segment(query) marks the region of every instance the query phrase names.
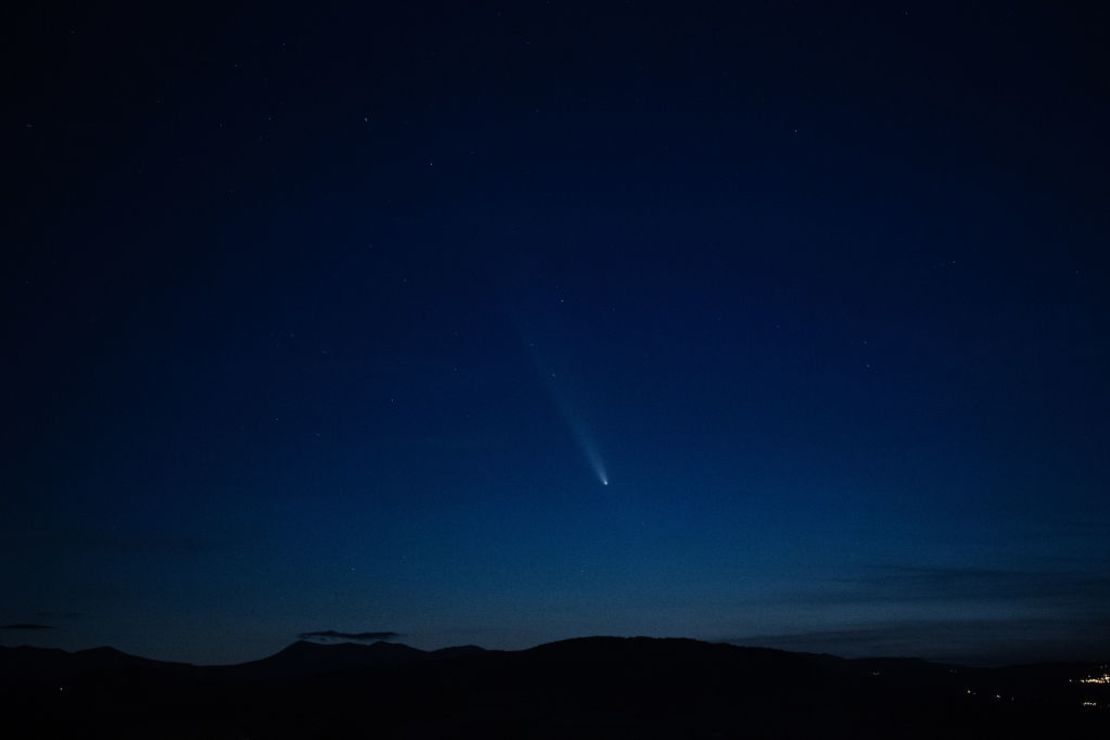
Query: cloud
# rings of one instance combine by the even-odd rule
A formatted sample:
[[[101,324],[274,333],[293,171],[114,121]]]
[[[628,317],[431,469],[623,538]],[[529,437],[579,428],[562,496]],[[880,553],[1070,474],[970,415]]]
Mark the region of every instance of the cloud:
[[[1110,622],[1104,619],[1078,620],[1016,617],[997,619],[962,620],[895,620],[866,623],[836,629],[801,631],[783,634],[749,636],[724,640],[736,644],[811,652],[829,653],[846,657],[890,656],[923,658],[961,663],[1001,664],[1057,659],[1094,660],[1110,655]]]
[[[387,631],[345,632],[333,630],[301,632],[298,636],[301,640],[342,641],[388,641],[402,636],[399,632]]]
[[[874,566],[854,576],[824,580],[818,587],[787,594],[778,604],[791,607],[797,616],[788,628],[771,633],[751,633],[724,640],[749,645],[858,657],[881,655],[919,657],[963,663],[1001,664],[1049,659],[1103,659],[1110,655],[1110,578],[1098,563],[1089,570],[1034,570],[923,566]]]
[[[34,623],[11,623],[13,624],[0,625],[0,629],[7,630],[45,630],[54,629],[53,625],[49,625]]]
[[[893,593],[900,592],[909,596],[921,594],[942,598],[988,598],[1069,601],[1077,597],[1095,601],[1110,600],[1110,577],[1078,572],[1050,572],[961,568],[914,567],[891,569],[884,575],[871,580],[875,588],[884,588]]]
[[[927,603],[962,601],[1094,611],[1110,611],[1110,576],[1072,571],[1055,572],[953,567],[885,566],[875,568],[867,575],[830,581],[818,590],[797,594],[790,600],[821,604],[848,605],[852,604]]]

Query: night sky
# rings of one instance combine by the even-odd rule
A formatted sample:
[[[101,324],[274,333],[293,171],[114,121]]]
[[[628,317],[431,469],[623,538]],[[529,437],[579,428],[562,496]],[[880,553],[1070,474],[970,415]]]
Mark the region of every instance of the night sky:
[[[504,649],[588,634],[681,636],[852,655],[891,654],[986,662],[1110,656],[1110,13],[1076,4],[746,2],[709,5],[535,2],[403,3],[140,7],[37,4],[3,10],[2,417],[0,507],[0,645],[112,646],[146,656],[215,663],[264,657],[309,631],[382,632],[420,648],[469,643]]]

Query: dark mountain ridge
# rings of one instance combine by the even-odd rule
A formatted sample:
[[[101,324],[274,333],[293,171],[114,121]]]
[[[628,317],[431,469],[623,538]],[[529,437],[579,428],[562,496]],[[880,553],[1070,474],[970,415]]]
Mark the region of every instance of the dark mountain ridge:
[[[273,655],[259,660],[241,664],[217,667],[222,670],[262,677],[281,677],[310,675],[420,659],[428,656],[427,652],[401,644],[378,641],[371,644],[349,643],[323,644],[299,640]]]
[[[942,733],[950,737],[1027,736],[1034,732],[1060,737],[1098,736],[1110,727],[1110,686],[1083,681],[1106,672],[1100,664],[1051,664],[989,669],[938,664],[912,659],[850,659],[682,639],[594,637],[559,641],[520,651],[489,651],[473,646],[427,651],[389,642],[321,644],[299,641],[267,658],[237,665],[201,666],[147,660],[108,648],[72,652],[28,647],[0,648],[0,704],[13,725],[34,736],[81,737],[337,737],[366,734],[384,737],[815,737],[926,737]]]

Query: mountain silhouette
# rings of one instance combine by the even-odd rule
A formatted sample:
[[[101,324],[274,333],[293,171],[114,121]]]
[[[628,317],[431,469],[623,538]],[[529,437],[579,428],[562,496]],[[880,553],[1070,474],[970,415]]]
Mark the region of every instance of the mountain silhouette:
[[[401,644],[379,641],[368,645],[357,643],[334,643],[324,644],[301,640],[293,643],[277,653],[261,660],[227,667],[230,671],[262,677],[272,677],[301,676],[364,668],[386,664],[417,660],[428,656],[427,652]]]
[[[190,671],[194,667],[187,664],[153,660],[131,655],[110,647],[101,647],[72,652],[56,649],[22,646],[18,647],[0,647],[0,687],[23,686],[39,684],[62,684],[92,677],[119,676],[138,673],[150,673],[162,676]]]
[[[198,666],[149,660],[106,648],[75,652],[27,647],[0,648],[0,702],[11,737],[97,737],[314,738],[360,736],[409,738],[472,737],[600,738],[747,737],[1099,737],[1110,727],[1110,686],[1083,680],[1107,672],[1101,664],[1050,664],[991,669],[955,666],[910,659],[845,660],[837,657],[678,639],[592,637],[560,641],[520,651],[489,651],[473,646],[426,651],[391,642],[322,644],[300,641],[265,659],[236,665]]]

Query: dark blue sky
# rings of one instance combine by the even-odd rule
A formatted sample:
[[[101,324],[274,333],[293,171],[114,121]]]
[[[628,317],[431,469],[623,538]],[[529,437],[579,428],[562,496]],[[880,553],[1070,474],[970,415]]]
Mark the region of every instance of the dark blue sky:
[[[0,629],[0,642],[82,647],[105,643],[145,655],[209,662],[261,657],[309,630],[396,631],[410,645],[516,647],[583,634],[677,635],[857,655],[878,653],[989,661],[1110,655],[1110,284],[1110,84],[1110,20],[1105,12],[1018,5],[733,3],[680,10],[660,4],[551,2],[201,9],[16,8],[1,25],[4,62],[3,481],[0,508],[0,623],[49,625],[50,630]]]

